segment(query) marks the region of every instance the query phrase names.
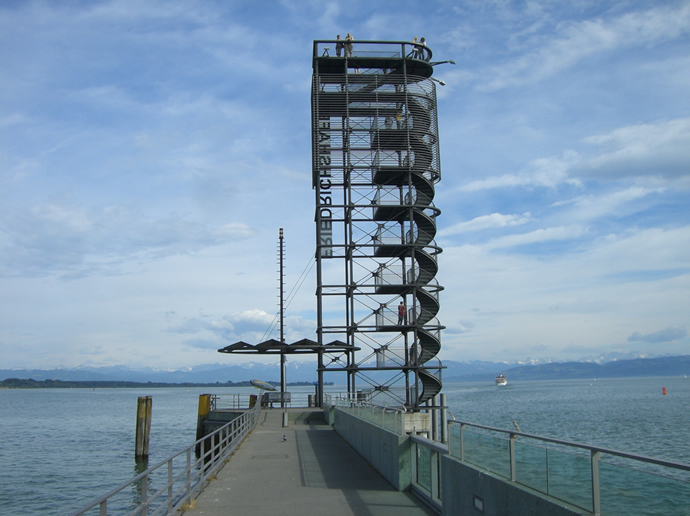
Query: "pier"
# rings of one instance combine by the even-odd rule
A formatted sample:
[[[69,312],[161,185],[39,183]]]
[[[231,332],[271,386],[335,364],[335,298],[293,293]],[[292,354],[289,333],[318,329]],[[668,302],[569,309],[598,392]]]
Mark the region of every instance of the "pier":
[[[246,514],[427,514],[560,516],[638,514],[686,514],[690,497],[690,465],[529,434],[442,418],[433,424],[441,412],[432,408],[427,412],[408,412],[327,395],[325,407],[262,408],[261,402],[247,408],[218,406],[219,398],[204,423],[203,437],[188,447],[149,468],[127,482],[72,514],[194,515]],[[448,425],[448,429],[435,433],[432,427]],[[447,443],[432,437],[446,434]]]
[[[342,515],[362,514],[381,515],[422,515],[435,513],[410,493],[398,491],[342,439],[326,421],[321,409],[291,408],[288,412],[288,427],[283,427],[283,409],[262,410],[255,429],[196,500],[196,508],[183,513],[189,515],[219,516],[229,514]]]

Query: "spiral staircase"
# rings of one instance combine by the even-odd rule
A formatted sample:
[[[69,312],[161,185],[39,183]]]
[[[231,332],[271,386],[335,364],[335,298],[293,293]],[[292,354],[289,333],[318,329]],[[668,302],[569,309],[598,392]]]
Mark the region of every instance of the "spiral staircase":
[[[368,48],[349,58],[329,58],[315,42],[314,75],[312,98],[314,184],[317,202],[317,232],[325,226],[319,218],[325,207],[333,216],[332,225],[343,224],[340,241],[333,230],[333,255],[345,261],[344,277],[332,280],[318,280],[317,291],[320,322],[328,296],[343,296],[346,315],[341,323],[320,323],[317,333],[342,333],[352,346],[368,343],[373,352],[383,353],[398,339],[404,340],[404,351],[393,365],[367,367],[368,356],[359,361],[352,357],[342,369],[353,375],[365,375],[373,369],[399,371],[406,380],[406,405],[414,410],[433,398],[441,391],[440,366],[428,367],[435,361],[441,348],[440,333],[443,328],[436,318],[440,308],[439,293],[444,289],[437,282],[439,247],[435,244],[436,218],[441,212],[434,204],[435,185],[440,179],[435,87],[431,78],[430,50],[424,59],[412,58],[409,43],[389,43],[400,46],[400,52],[377,53],[361,41],[355,46]],[[317,250],[317,278],[327,277],[327,259]],[[406,316],[400,325],[395,308],[401,299],[406,304]],[[386,390],[384,382],[374,390]],[[323,143],[326,139],[329,144],[326,153]]]

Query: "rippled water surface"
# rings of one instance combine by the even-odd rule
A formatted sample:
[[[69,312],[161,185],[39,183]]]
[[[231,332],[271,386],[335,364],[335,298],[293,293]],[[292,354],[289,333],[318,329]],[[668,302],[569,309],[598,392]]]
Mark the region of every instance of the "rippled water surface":
[[[137,397],[150,395],[154,398],[149,463],[153,464],[194,442],[198,397],[203,391],[224,395],[240,391],[228,388],[164,388],[159,389],[70,389],[0,390],[0,514],[67,514],[135,476],[134,441]],[[539,382],[511,382],[505,387],[474,383],[447,384],[444,388],[451,411],[457,419],[509,429],[514,419],[525,432],[690,463],[690,444],[687,437],[690,426],[690,380],[682,378],[657,378]],[[667,388],[667,396],[662,396],[662,386]]]

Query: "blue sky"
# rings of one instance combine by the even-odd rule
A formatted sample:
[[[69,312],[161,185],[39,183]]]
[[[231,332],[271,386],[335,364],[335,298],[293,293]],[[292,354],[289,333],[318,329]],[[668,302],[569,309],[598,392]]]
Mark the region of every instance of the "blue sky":
[[[323,1],[5,2],[0,6],[0,301],[0,368],[123,364],[169,368],[240,360],[214,351],[237,340],[260,342],[274,318],[278,304],[277,253],[278,228],[285,228],[287,287],[295,285],[314,253],[314,198],[311,188],[310,93],[312,41],[351,32],[355,39],[404,40],[424,36],[437,59],[452,59],[458,64],[438,66],[436,75],[448,84],[438,90],[443,179],[437,189],[441,284],[445,286],[439,318],[446,327],[441,358],[457,360],[576,359],[616,353],[689,354],[690,345],[690,1],[630,1],[436,1],[327,2]],[[315,284],[313,269],[289,303],[286,325],[287,341],[314,336]]]

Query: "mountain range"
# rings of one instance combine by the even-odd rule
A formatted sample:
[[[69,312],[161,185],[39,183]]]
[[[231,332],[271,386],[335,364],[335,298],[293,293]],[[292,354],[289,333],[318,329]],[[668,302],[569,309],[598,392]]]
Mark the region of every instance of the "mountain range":
[[[465,381],[492,381],[497,374],[503,373],[511,380],[536,380],[654,376],[677,376],[690,375],[690,355],[682,356],[609,360],[604,362],[595,359],[567,362],[528,363],[476,361],[462,362],[448,360],[443,362],[444,369],[442,373],[444,382]],[[120,381],[166,383],[210,383],[241,382],[256,378],[266,381],[278,381],[280,377],[279,364],[250,363],[236,364],[207,364],[172,371],[150,368],[133,368],[125,366],[96,367],[86,366],[70,369],[64,368],[48,370],[34,369],[0,369],[0,380],[11,378],[42,380],[83,381]],[[316,362],[288,362],[285,375],[289,382],[313,382],[317,380]],[[336,376],[327,374],[323,377],[327,381],[339,380]]]

